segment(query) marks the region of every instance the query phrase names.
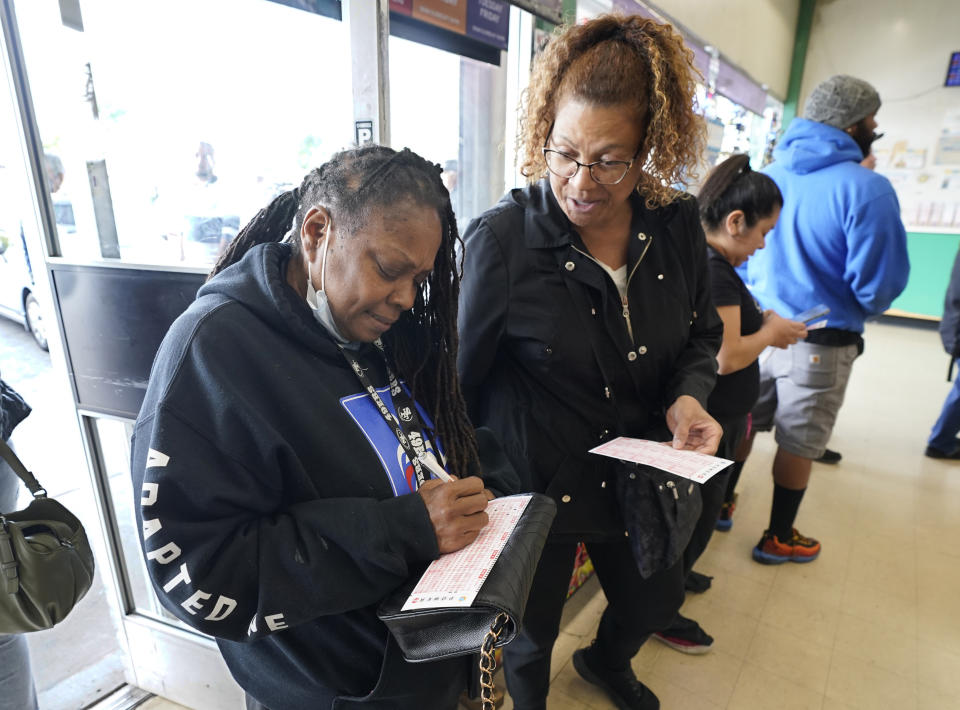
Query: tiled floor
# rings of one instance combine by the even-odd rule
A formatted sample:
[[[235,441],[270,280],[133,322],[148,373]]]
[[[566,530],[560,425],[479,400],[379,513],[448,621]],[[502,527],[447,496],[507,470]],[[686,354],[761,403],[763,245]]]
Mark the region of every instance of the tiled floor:
[[[637,675],[659,695],[663,710],[877,710],[949,710],[960,707],[960,492],[960,465],[923,458],[925,439],[950,386],[943,381],[947,363],[935,331],[875,323],[867,328],[867,351],[857,363],[831,446],[844,454],[837,466],[817,465],[800,513],[797,527],[823,542],[822,556],[812,564],[765,567],[750,560],[750,551],[766,524],[772,487],[769,473],[774,447],[771,435],[760,436],[742,477],[735,525],[730,533],[717,533],[697,568],[714,577],[712,590],[688,597],[684,610],[716,638],[714,649],[704,656],[686,656],[650,640],[633,661]],[[549,704],[551,710],[605,710],[615,706],[572,671],[571,653],[591,640],[604,600],[595,580],[570,602],[554,655],[554,677]],[[149,710],[169,708],[157,699]]]
[[[154,697],[137,707],[137,710],[191,710],[184,706],[177,704],[160,697]]]

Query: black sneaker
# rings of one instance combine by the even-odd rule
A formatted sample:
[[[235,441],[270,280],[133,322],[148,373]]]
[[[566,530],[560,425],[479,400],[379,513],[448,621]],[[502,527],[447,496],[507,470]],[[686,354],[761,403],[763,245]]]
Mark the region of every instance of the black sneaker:
[[[659,710],[660,706],[659,700],[653,692],[637,679],[631,668],[621,671],[615,671],[604,668],[593,658],[594,645],[590,647],[577,650],[573,655],[573,665],[578,674],[586,681],[604,690],[619,710]]]
[[[818,458],[813,460],[821,463],[830,464],[836,464],[842,459],[842,455],[838,452],[829,449],[825,449],[825,452]]]
[[[710,589],[713,577],[691,570],[686,576],[684,586],[686,591],[697,593],[702,593]]]
[[[697,655],[707,653],[711,648],[714,639],[702,629],[696,621],[678,614],[669,628],[654,634],[654,638],[677,651],[688,654]]]
[[[932,458],[939,459],[957,460],[960,459],[960,440],[957,440],[957,444],[952,452],[946,452],[932,446],[928,445],[925,451],[925,456]]]

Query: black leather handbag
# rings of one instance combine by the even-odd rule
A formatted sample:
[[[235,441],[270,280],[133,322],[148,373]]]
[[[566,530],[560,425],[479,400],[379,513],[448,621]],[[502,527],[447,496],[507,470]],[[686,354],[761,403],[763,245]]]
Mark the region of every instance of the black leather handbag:
[[[535,571],[556,511],[556,503],[546,495],[533,494],[495,564],[470,607],[424,609],[400,611],[420,577],[413,578],[382,602],[377,615],[387,625],[408,662],[421,662],[477,653],[491,627],[501,614],[507,617],[495,648],[509,643],[518,633]]]
[[[616,464],[616,489],[620,509],[627,531],[632,551],[642,577],[646,579],[656,572],[669,568],[680,560],[698,522],[702,508],[700,486],[692,481],[653,467],[621,461]]]
[[[90,588],[94,573],[94,558],[82,524],[73,514],[57,501],[47,497],[45,490],[4,441],[0,438],[0,454],[35,497],[24,510],[12,512],[0,511],[0,633],[23,633],[51,628],[65,618]]]
[[[378,616],[388,628],[408,662],[422,662],[480,653],[480,696],[486,709],[489,705],[493,688],[491,675],[495,667],[492,650],[511,642],[519,631],[536,568],[556,512],[554,500],[542,494],[533,494],[508,540],[470,607],[422,609],[402,611],[402,607],[419,580],[418,574],[382,602],[378,610]]]

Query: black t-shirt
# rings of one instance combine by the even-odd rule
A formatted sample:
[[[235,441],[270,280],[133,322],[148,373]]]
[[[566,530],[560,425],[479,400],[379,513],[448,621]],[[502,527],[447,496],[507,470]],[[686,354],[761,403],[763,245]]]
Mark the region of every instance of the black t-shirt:
[[[708,245],[707,249],[711,283],[711,291],[715,307],[740,306],[741,335],[749,335],[758,331],[763,323],[763,311],[732,266],[722,255]],[[714,415],[731,416],[748,414],[756,402],[759,394],[759,363],[755,359],[751,364],[735,372],[717,377],[716,385],[708,401],[708,411]]]

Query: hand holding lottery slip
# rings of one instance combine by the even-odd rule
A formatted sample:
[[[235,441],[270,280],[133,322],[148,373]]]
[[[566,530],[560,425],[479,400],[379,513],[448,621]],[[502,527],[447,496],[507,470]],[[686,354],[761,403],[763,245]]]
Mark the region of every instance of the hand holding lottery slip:
[[[417,662],[477,653],[484,646],[498,647],[510,642],[517,634],[535,571],[556,512],[556,504],[551,497],[540,494],[522,494],[495,498],[486,506],[489,522],[471,544],[455,552],[442,555],[430,564],[422,576],[415,575],[380,602],[377,612],[378,618],[387,626],[408,662]]]
[[[442,555],[431,563],[403,606],[402,611],[424,608],[451,607],[469,607],[472,603],[499,556],[531,498],[527,496],[512,496],[491,500],[486,509],[489,521],[475,541],[458,551]]]
[[[729,460],[692,451],[673,449],[668,442],[657,442],[627,437],[619,437],[589,450],[590,453],[650,466],[702,484],[734,462]]]

